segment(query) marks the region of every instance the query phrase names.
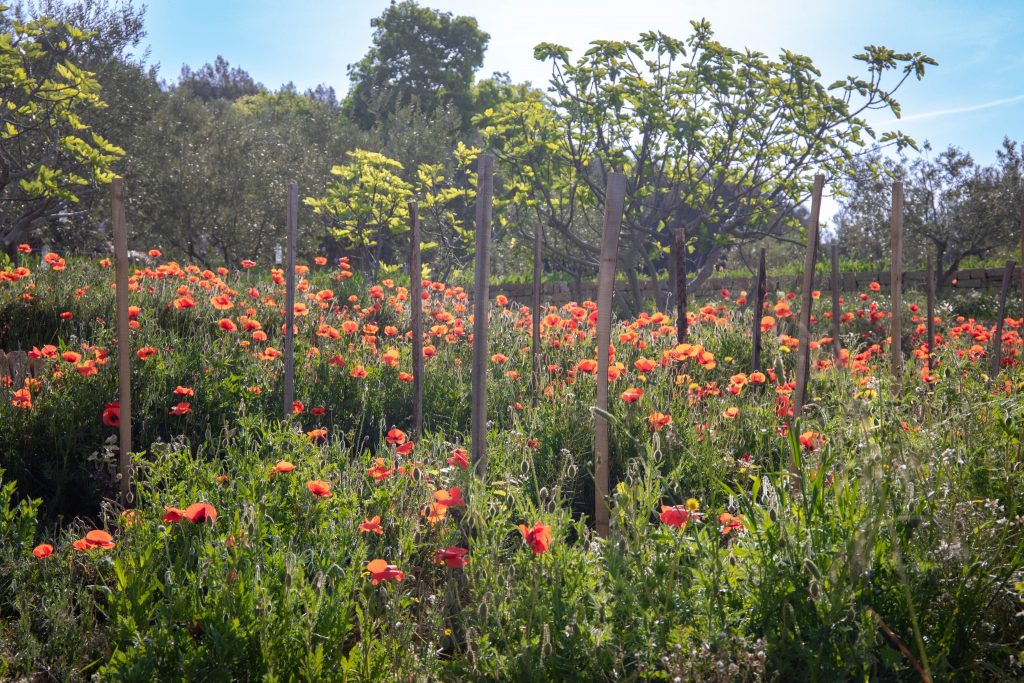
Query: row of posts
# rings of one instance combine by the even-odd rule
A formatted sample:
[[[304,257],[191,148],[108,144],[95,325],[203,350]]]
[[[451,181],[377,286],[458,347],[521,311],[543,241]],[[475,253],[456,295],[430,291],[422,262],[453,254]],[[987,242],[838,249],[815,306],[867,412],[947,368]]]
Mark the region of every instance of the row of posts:
[[[597,295],[597,364],[594,427],[595,524],[598,534],[606,537],[609,531],[609,465],[608,374],[616,262],[626,194],[626,177],[614,171],[607,176]],[[474,292],[471,431],[472,465],[476,476],[484,478],[487,466],[488,309],[494,161],[488,154],[478,158]],[[116,295],[120,420],[119,491],[123,505],[131,504],[131,472],[130,468],[131,420],[128,262],[123,182],[119,177],[112,182],[112,217],[116,263]],[[809,373],[811,314],[824,176],[815,176],[807,229],[807,247],[801,283],[794,414],[800,416],[805,405]],[[411,238],[409,259],[412,354],[412,431],[415,439],[423,432],[423,335],[422,268],[418,204],[414,200],[409,203]],[[294,397],[294,315],[298,196],[296,183],[288,185],[286,290],[283,354],[284,367],[282,416],[286,419],[292,414]],[[903,331],[902,264],[903,184],[895,182],[892,187],[891,240],[891,371],[897,382],[903,371],[902,337]],[[531,384],[535,403],[540,392],[541,248],[544,234],[538,224],[534,236]],[[676,273],[677,337],[680,344],[688,339],[686,236],[682,228],[673,234],[672,253]],[[761,371],[762,338],[761,317],[766,295],[765,250],[761,248],[753,290],[752,371]],[[991,372],[995,377],[1001,364],[1001,339],[1007,296],[1015,264],[1009,261],[1004,272],[995,331],[991,345]],[[832,346],[837,363],[840,357],[840,297],[838,248],[831,246]],[[935,338],[935,276],[933,260],[929,254],[927,268],[927,333],[930,368]]]

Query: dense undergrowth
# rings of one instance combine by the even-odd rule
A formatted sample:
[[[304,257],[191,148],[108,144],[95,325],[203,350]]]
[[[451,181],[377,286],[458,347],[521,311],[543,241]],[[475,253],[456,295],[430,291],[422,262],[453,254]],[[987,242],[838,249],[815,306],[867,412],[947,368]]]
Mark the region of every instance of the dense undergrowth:
[[[1002,375],[988,377],[989,326],[945,312],[932,363],[928,366],[922,317],[911,303],[906,372],[896,380],[887,373],[886,300],[873,292],[847,297],[842,324],[845,353],[834,363],[828,339],[815,341],[809,406],[798,420],[790,412],[795,300],[774,292],[764,313],[766,373],[750,373],[750,306],[738,292],[692,312],[692,343],[677,346],[672,319],[654,312],[618,322],[613,332],[611,533],[606,540],[593,533],[592,430],[594,387],[593,304],[543,310],[543,369],[539,391],[530,388],[530,310],[500,300],[491,312],[489,471],[481,481],[467,469],[471,309],[460,290],[427,281],[426,430],[409,442],[408,289],[399,282],[366,283],[343,268],[316,266],[301,274],[294,414],[281,420],[281,277],[254,270],[212,272],[166,264],[136,272],[132,296],[137,324],[132,334],[136,488],[130,511],[113,503],[116,438],[112,272],[91,261],[45,271],[32,267],[0,283],[0,347],[38,349],[40,371],[26,385],[6,387],[0,407],[0,599],[0,677],[124,680],[477,680],[829,680],[1012,679],[1020,676],[1023,529],[1020,520],[1022,410],[1018,320],[1007,321]],[[829,329],[821,300],[815,332]]]

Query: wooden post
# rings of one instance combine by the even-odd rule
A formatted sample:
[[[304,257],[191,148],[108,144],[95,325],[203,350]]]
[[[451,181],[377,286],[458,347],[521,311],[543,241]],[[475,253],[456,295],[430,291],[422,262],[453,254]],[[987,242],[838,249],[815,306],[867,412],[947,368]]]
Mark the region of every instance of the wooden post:
[[[926,323],[927,345],[928,356],[927,359],[927,368],[929,373],[934,366],[935,344],[935,330],[934,326],[935,314],[935,296],[936,292],[935,271],[935,267],[933,255],[929,252],[927,255],[926,278],[927,314],[928,318]]]
[[[297,227],[297,185],[291,182],[288,187],[287,228],[287,252],[285,262],[285,274],[286,292],[283,354],[284,368],[283,409],[283,417],[286,421],[293,413],[294,391],[294,331],[295,281]]]
[[[892,188],[891,243],[890,289],[891,301],[891,327],[890,331],[891,341],[891,371],[894,377],[900,378],[903,368],[902,337],[903,305],[902,287],[903,199],[903,187],[901,181],[894,181]]]
[[[492,212],[494,159],[491,155],[481,154],[478,161],[478,174],[476,212],[476,252],[475,257],[473,342],[471,398],[472,402],[471,422],[472,460],[475,474],[480,478],[485,477],[487,465],[486,438],[488,351],[487,335],[489,304],[489,262]]]
[[[1024,266],[1024,199],[1022,199],[1021,208],[1020,222],[1021,242],[1020,246],[1021,252],[1021,262]],[[1022,272],[1021,283],[1021,294],[1022,304],[1024,304],[1024,272]],[[1021,191],[1024,191],[1023,187]]]
[[[541,338],[540,332],[541,314],[542,258],[542,248],[543,234],[541,222],[537,221],[535,225],[534,236],[532,308],[532,350],[531,383],[534,407],[538,404],[540,392],[540,375],[541,371],[540,364]]]
[[[674,231],[673,250],[675,258],[677,310],[677,343],[685,343],[688,337],[688,319],[687,280],[686,257],[687,253],[685,228],[681,227]]]
[[[1006,316],[1006,301],[1016,263],[1012,260],[1007,262],[1004,271],[999,300],[998,313],[992,342],[991,361],[991,376],[995,378],[999,374],[1001,367],[1002,339],[1004,320]]]
[[[410,242],[409,274],[410,278],[409,294],[410,298],[410,323],[412,339],[412,430],[414,439],[419,439],[423,429],[423,408],[424,376],[422,302],[422,269],[420,235],[420,225],[418,215],[418,202],[412,199],[408,204],[411,231]]]
[[[608,175],[605,197],[604,221],[599,271],[597,301],[598,309],[597,330],[597,359],[594,461],[595,483],[595,514],[596,530],[599,536],[607,538],[609,531],[609,512],[607,500],[610,480],[609,465],[608,423],[602,412],[608,413],[608,377],[613,295],[619,236],[623,214],[626,183],[624,174],[613,172]],[[685,270],[679,278],[685,281]],[[685,306],[683,312],[685,321]]]
[[[761,372],[762,338],[761,320],[763,315],[763,307],[766,294],[766,250],[762,247],[759,251],[759,258],[756,279],[754,286],[754,293],[752,335],[753,344],[752,353],[752,372]]]
[[[840,321],[841,315],[841,278],[838,245],[833,243],[830,250],[831,262],[831,284],[833,348],[835,365],[838,366],[840,362],[842,346]]]
[[[810,336],[811,310],[813,303],[812,293],[819,235],[819,225],[822,196],[824,185],[824,175],[815,175],[812,196],[812,203],[808,226],[807,249],[802,277],[801,302],[799,318],[796,389],[794,403],[794,416],[798,418],[801,414],[806,400],[806,392],[810,369]]]
[[[127,241],[124,189],[122,178],[113,178],[112,183],[112,220],[116,268],[116,301],[119,395],[119,449],[118,470],[120,503],[127,508],[131,502],[131,460],[130,455],[132,443],[131,417],[132,413],[130,380],[131,376],[131,360],[129,322],[129,287]]]

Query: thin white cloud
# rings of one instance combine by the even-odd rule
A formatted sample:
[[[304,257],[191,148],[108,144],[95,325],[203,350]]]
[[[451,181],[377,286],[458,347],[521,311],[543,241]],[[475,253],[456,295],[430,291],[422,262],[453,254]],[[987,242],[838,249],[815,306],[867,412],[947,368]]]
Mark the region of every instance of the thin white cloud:
[[[1013,104],[1019,102],[1024,101],[1024,94],[1006,98],[1002,98],[983,103],[961,107],[930,111],[903,117],[899,119],[892,119],[885,123],[892,124],[931,119],[978,111]]]

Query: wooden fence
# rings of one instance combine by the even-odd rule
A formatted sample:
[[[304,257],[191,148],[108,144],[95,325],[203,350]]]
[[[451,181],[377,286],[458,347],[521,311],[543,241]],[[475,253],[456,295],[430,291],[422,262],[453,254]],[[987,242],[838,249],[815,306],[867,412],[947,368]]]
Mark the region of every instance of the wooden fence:
[[[595,300],[597,293],[597,281],[585,280],[579,283],[569,281],[547,282],[541,285],[542,302],[559,305],[572,301]],[[947,289],[968,289],[998,292],[1003,280],[1004,268],[957,270],[952,277],[956,285],[947,285]],[[839,291],[850,292],[864,292],[872,282],[878,282],[882,292],[890,291],[890,270],[840,273]],[[716,292],[725,288],[735,297],[743,290],[752,296],[754,289],[754,276],[709,278],[695,288],[697,292]],[[490,288],[491,298],[503,294],[511,300],[529,304],[533,290],[533,283],[494,286]],[[800,291],[800,276],[769,276],[765,279],[768,296],[777,291],[794,292]],[[672,284],[666,281],[654,283],[644,279],[641,283],[641,293],[646,298],[652,298],[657,294],[664,295]],[[903,286],[925,290],[926,270],[903,272]],[[814,288],[824,292],[831,291],[831,277],[829,273],[819,273],[815,275]],[[616,281],[615,291],[628,295],[631,289],[626,281]],[[1023,269],[1018,269],[1015,279],[1020,281]],[[468,286],[467,290],[472,297],[472,288]]]

